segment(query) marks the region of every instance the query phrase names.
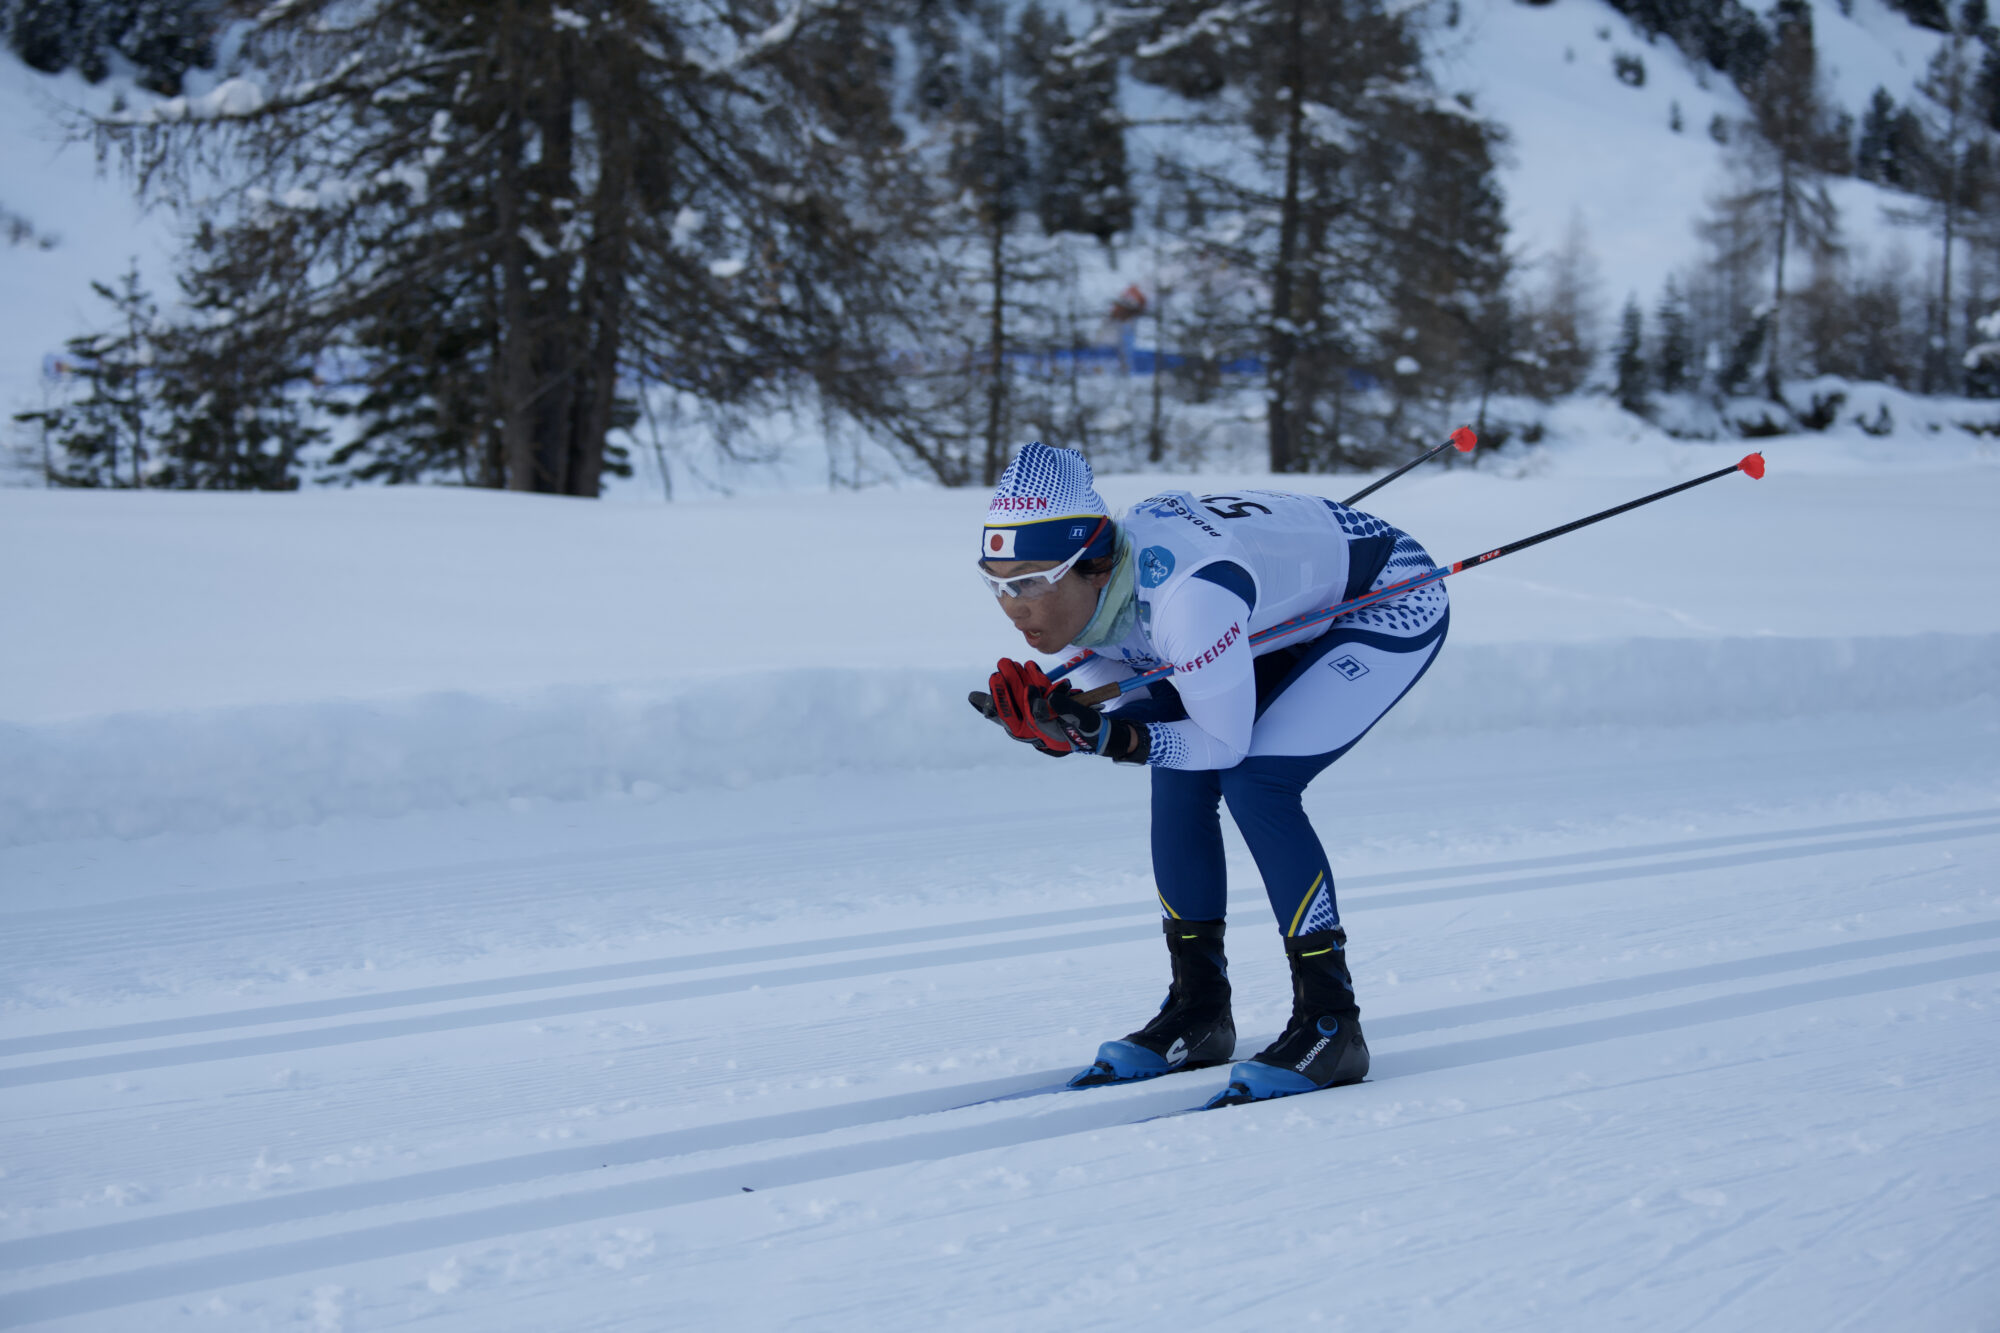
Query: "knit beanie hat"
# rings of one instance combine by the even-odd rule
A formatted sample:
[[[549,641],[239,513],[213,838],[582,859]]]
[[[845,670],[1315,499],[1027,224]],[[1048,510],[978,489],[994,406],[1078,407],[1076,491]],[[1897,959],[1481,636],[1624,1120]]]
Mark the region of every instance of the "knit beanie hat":
[[[1000,561],[1063,561],[1084,548],[1084,559],[1113,553],[1116,531],[1108,519],[1108,506],[1096,491],[1091,468],[1080,452],[1033,443],[1024,447],[1005,469],[989,507],[982,532],[981,559]]]

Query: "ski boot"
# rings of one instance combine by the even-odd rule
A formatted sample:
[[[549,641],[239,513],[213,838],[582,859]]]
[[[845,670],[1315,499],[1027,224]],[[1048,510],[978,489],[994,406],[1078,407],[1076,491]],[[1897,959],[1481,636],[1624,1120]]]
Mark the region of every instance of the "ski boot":
[[[1369,1069],[1369,1054],[1359,1022],[1359,1013],[1344,952],[1346,941],[1344,930],[1336,927],[1284,940],[1293,980],[1294,1003],[1291,1019],[1278,1040],[1250,1060],[1234,1064],[1226,1090],[1207,1103],[1210,1108],[1269,1099],[1362,1081]]]
[[[1072,1078],[1069,1087],[1086,1087],[1148,1079],[1179,1070],[1219,1065],[1233,1058],[1235,1038],[1223,945],[1224,922],[1166,919],[1163,928],[1172,964],[1172,984],[1158,1014],[1145,1026],[1121,1040],[1102,1043],[1092,1066]]]

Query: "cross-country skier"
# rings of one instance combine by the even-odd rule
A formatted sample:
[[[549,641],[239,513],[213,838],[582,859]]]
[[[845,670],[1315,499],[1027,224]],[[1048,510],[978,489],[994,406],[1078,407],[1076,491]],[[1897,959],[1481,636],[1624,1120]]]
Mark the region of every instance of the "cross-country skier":
[[[1301,792],[1314,777],[1353,746],[1425,672],[1446,637],[1449,604],[1441,581],[1253,649],[1250,635],[1305,613],[1423,573],[1435,565],[1416,541],[1377,518],[1316,496],[1264,491],[1217,495],[1163,492],[1112,519],[1081,453],[1032,443],[1002,475],[982,529],[980,573],[1032,652],[1045,655],[1095,654],[1053,685],[1039,665],[1004,660],[972,704],[1015,738],[1055,757],[1081,752],[1151,767],[1151,845],[1173,982],[1160,1012],[1136,1032],[1105,1044],[1074,1086],[1141,1079],[1232,1060],[1235,1038],[1223,945],[1227,885],[1218,806],[1225,799],[1261,873],[1291,967],[1294,1009],[1284,1033],[1266,1049],[1234,1067],[1219,1103],[1257,1100],[1359,1081],[1369,1066],[1327,855],[1302,809]],[[1079,701],[1083,691],[1169,664],[1172,678],[1100,708]]]

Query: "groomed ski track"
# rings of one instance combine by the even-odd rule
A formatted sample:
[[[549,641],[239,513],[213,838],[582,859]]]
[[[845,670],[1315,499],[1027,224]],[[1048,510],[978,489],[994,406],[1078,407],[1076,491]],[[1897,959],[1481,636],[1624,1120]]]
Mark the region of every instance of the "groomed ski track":
[[[1970,1328],[1997,1304],[1994,1002],[2000,994],[2000,800],[1989,708],[1753,726],[1505,735],[1409,744],[1312,792],[1316,819],[1353,870],[1340,880],[1376,1068],[1365,1086],[1164,1121],[1221,1087],[1222,1069],[1124,1087],[1041,1094],[1141,1016],[1162,983],[1143,865],[1143,788],[1061,768],[1042,791],[1007,790],[972,772],[823,794],[877,813],[769,831],[769,789],[601,818],[654,839],[557,832],[561,806],[517,813],[510,833],[433,819],[417,863],[273,885],[245,880],[236,851],[190,837],[75,879],[77,900],[6,919],[15,1018],[0,1041],[8,1206],[0,1236],[0,1325],[80,1328],[564,1328],[952,1326],[1191,1326],[1250,1310],[1392,1327],[1865,1325],[1922,1292],[1922,1328]],[[1245,1056],[1283,1023],[1282,965],[1251,866],[1233,856],[1231,961]],[[269,859],[333,834],[265,835]],[[435,848],[484,841],[490,854],[439,860]],[[68,988],[68,1005],[21,1003]]]

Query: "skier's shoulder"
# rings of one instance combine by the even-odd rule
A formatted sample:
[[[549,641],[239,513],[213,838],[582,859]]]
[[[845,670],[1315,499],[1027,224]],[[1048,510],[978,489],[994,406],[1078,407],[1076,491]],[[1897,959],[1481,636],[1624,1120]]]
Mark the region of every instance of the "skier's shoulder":
[[[1397,531],[1391,524],[1371,513],[1345,505],[1330,499],[1318,498],[1343,533],[1350,538],[1367,538],[1387,535]]]
[[[1137,589],[1142,601],[1160,603],[1196,574],[1218,564],[1248,565],[1242,545],[1226,528],[1224,521],[1207,512],[1196,496],[1184,491],[1171,491],[1150,497],[1129,508],[1120,519],[1133,546]]]
[[[1222,521],[1204,512],[1196,498],[1182,491],[1149,498],[1127,512],[1125,519],[1133,550],[1134,584],[1142,624],[1149,633],[1163,623],[1155,617],[1172,605],[1186,601],[1181,592],[1192,585],[1214,585],[1233,594],[1252,608],[1258,600],[1252,555]],[[1183,605],[1179,610],[1189,613],[1193,608]]]
[[[1185,490],[1169,490],[1157,493],[1131,505],[1119,517],[1120,524],[1133,533],[1191,542],[1200,537],[1220,540],[1224,536],[1217,522],[1203,511],[1199,498]]]

